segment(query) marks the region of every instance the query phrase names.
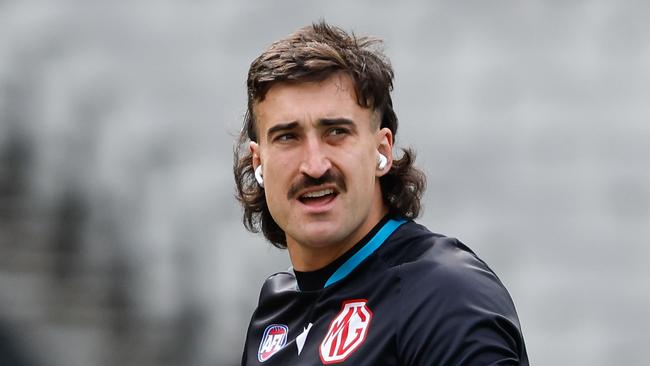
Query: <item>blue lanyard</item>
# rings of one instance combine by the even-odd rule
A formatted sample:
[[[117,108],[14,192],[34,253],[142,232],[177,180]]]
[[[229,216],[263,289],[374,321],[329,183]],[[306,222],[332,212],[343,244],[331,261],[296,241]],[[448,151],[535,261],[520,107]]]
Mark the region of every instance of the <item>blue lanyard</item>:
[[[396,229],[406,222],[406,220],[399,220],[389,219],[384,225],[370,240],[367,244],[366,244],[356,253],[340,266],[330,277],[325,284],[324,288],[325,288],[343,279],[348,275],[368,257],[377,250]]]

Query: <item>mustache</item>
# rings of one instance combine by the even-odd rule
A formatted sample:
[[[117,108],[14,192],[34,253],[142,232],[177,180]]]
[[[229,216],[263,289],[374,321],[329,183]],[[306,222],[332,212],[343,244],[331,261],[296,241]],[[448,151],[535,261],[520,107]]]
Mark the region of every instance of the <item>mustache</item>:
[[[318,178],[314,178],[306,175],[302,175],[302,177],[296,182],[291,185],[289,189],[287,194],[287,198],[290,199],[296,197],[299,191],[313,187],[315,187],[330,183],[334,183],[338,190],[342,192],[346,192],[347,188],[344,180],[341,174],[328,169],[322,176]]]

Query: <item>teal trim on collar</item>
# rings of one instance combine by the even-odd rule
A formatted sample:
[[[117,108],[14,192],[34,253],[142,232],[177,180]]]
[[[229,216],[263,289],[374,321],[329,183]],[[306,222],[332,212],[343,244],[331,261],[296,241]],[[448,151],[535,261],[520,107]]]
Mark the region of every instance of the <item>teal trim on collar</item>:
[[[325,288],[343,279],[353,271],[357,267],[369,256],[376,251],[397,228],[406,222],[406,220],[399,220],[389,219],[384,225],[366,245],[365,245],[356,253],[340,266],[330,277],[325,284],[324,287]]]

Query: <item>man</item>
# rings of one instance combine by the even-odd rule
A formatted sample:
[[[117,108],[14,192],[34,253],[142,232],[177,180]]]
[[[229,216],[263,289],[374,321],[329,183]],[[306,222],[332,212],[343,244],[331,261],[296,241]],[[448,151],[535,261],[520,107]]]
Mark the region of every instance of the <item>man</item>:
[[[419,213],[425,178],[413,165],[414,155],[409,149],[397,160],[393,151],[398,122],[391,101],[393,70],[379,49],[379,40],[350,35],[323,22],[302,29],[275,43],[253,62],[248,73],[248,109],[235,155],[234,170],[238,196],[244,207],[244,223],[250,231],[260,231],[277,247],[287,249],[294,268],[267,278],[247,333],[242,365],[508,365],[528,365],[527,356],[514,305],[502,283],[483,261],[458,240],[433,233],[412,221]]]

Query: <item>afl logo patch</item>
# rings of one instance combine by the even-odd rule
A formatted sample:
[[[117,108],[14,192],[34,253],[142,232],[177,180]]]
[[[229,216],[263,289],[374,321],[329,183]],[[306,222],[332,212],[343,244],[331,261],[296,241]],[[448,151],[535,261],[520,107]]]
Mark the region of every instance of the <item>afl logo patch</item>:
[[[271,324],[265,329],[258,352],[258,358],[259,362],[264,362],[285,346],[288,335],[288,328],[286,325],[276,324]]]
[[[367,300],[363,299],[350,300],[343,303],[341,312],[332,320],[328,331],[320,346],[319,351],[320,357],[323,364],[330,364],[342,362],[350,356],[365,340],[373,314],[367,306]]]

